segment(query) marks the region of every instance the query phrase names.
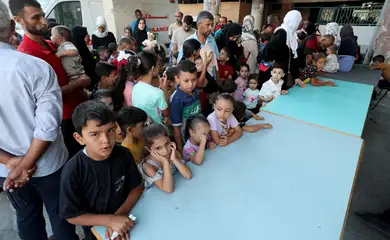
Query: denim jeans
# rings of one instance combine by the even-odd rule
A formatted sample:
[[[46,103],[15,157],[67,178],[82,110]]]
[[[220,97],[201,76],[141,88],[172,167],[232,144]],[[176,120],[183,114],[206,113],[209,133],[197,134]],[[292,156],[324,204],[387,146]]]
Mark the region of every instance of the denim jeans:
[[[17,221],[19,236],[22,240],[44,240],[48,239],[45,226],[46,226],[45,220],[43,214],[43,203],[49,216],[54,236],[55,236],[56,240],[79,240],[79,238],[75,232],[75,226],[70,224],[64,219],[60,218],[59,213],[59,201],[60,179],[62,168],[50,175],[43,177],[32,178],[24,187],[18,189],[11,193],[7,191],[7,195],[9,199],[16,211]],[[5,179],[0,177],[0,185],[2,185]]]

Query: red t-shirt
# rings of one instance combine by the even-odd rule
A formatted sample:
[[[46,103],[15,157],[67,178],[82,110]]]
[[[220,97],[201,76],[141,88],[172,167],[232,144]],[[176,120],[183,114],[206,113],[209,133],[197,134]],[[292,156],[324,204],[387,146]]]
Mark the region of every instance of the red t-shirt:
[[[231,66],[227,63],[224,64],[218,63],[219,78],[222,79],[228,79],[228,75],[233,75],[233,67]]]
[[[318,52],[318,45],[317,36],[313,35],[312,37],[306,40],[305,48],[304,50],[305,54],[311,54],[315,52]]]
[[[54,45],[49,41],[45,40],[49,49],[49,50],[45,49],[40,45],[32,40],[25,34],[22,42],[18,48],[20,52],[34,56],[43,60],[47,62],[54,70],[57,76],[59,85],[64,86],[69,84],[69,80],[67,75],[63,67],[60,59],[55,55],[56,49]],[[76,94],[72,94],[72,96],[66,97],[63,96],[63,119],[70,119],[74,110],[81,101],[81,95],[79,98]]]

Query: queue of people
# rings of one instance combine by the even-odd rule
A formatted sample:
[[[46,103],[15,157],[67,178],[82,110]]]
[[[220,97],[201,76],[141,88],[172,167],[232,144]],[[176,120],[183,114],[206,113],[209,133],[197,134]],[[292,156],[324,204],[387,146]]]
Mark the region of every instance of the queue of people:
[[[3,134],[0,138],[0,180],[16,210],[19,234],[22,239],[47,239],[42,212],[42,203],[47,207],[55,239],[78,239],[73,225],[82,225],[86,239],[95,239],[90,228],[97,225],[107,227],[106,238],[110,238],[115,231],[120,235],[116,239],[129,239],[129,232],[136,223],[126,216],[140,198],[144,189],[156,188],[168,193],[174,192],[174,172],[189,180],[192,176],[188,161],[200,166],[206,160],[204,152],[239,141],[243,131],[252,132],[272,128],[271,124],[265,123],[247,126],[246,119],[264,120],[258,113],[263,106],[283,94],[288,94],[288,89],[296,84],[302,87],[309,83],[315,86],[336,86],[332,81],[321,81],[316,77],[323,71],[335,72],[339,63],[336,56],[335,35],[317,35],[310,22],[304,29],[305,37],[301,43],[296,35],[303,18],[299,11],[293,10],[286,14],[281,25],[272,17],[263,33],[273,32],[261,52],[252,16],[245,16],[243,25],[228,21],[226,17],[217,16],[218,20],[208,11],[199,12],[196,20],[197,30],[192,28],[193,18],[179,13],[170,28],[174,62],[173,66],[164,69],[163,61],[149,45],[153,40],[148,34],[148,26],[140,10],[134,11],[138,19],[125,28],[124,36],[117,42],[102,17],[98,18],[96,31],[92,36],[92,47],[100,52],[97,62],[88,48],[89,36],[86,28],[79,26],[70,29],[64,26],[53,26],[50,40],[44,39],[48,26],[40,4],[34,0],[10,0],[9,6],[16,21],[23,27],[25,34],[17,50],[13,48],[15,24],[11,18],[5,5],[0,2],[0,47],[3,79],[7,82],[0,91],[6,102],[0,106],[0,129]],[[341,36],[340,49],[355,47],[349,26],[344,26]],[[257,64],[258,54],[262,60]]]

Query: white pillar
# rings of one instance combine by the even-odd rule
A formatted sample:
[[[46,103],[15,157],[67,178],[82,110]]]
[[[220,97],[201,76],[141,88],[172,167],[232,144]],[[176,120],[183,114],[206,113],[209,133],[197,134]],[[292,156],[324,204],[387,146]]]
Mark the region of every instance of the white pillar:
[[[212,13],[214,15],[220,12],[220,8],[221,0],[204,0],[204,6],[203,10],[208,11]]]
[[[253,0],[252,3],[251,14],[254,18],[255,19],[254,28],[255,29],[261,30],[262,21],[264,12],[264,0]]]

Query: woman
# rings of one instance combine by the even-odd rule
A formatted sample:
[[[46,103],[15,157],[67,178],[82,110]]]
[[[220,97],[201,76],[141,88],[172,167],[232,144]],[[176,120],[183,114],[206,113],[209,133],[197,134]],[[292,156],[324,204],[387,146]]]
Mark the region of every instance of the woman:
[[[281,26],[275,30],[274,34],[271,39],[267,44],[264,49],[263,53],[264,57],[264,62],[271,62],[273,61],[277,62],[283,66],[285,72],[285,76],[283,78],[284,82],[281,90],[288,90],[291,86],[288,82],[288,72],[290,71],[292,76],[295,80],[295,84],[297,84],[304,88],[304,83],[299,78],[299,70],[294,59],[298,58],[297,48],[298,50],[298,45],[296,32],[300,23],[302,19],[301,13],[297,10],[293,10],[288,12],[284,18],[283,22]],[[270,79],[271,75],[271,68],[268,64],[260,64],[265,67],[260,70],[259,88],[261,88],[262,84]]]
[[[335,43],[338,47],[340,44],[340,40],[338,34],[339,36],[339,25],[335,22],[331,22],[326,25],[325,35],[331,35],[335,37],[335,40],[334,45]]]
[[[140,18],[137,20],[136,27],[133,31],[132,35],[136,40],[137,47],[137,51],[141,51],[143,48],[143,44],[142,46],[143,41],[147,39],[146,22],[147,21],[143,18]]]
[[[76,47],[82,59],[82,64],[85,70],[86,74],[90,77],[91,81],[89,89],[91,90],[99,81],[99,77],[97,76],[95,72],[96,65],[97,61],[93,58],[92,54],[88,48],[86,41],[89,39],[89,36],[86,28],[81,26],[75,26],[72,30],[72,41],[73,43]]]
[[[115,37],[113,33],[108,31],[107,28],[106,20],[101,16],[100,15],[97,19],[96,23],[97,25],[97,30],[93,33],[92,37],[92,41],[93,49],[97,49],[98,47],[102,46],[109,47],[107,46],[111,43],[116,43],[116,41]]]
[[[218,38],[217,36],[216,42],[219,50],[220,52],[222,48],[228,48],[230,57],[228,63],[235,68],[235,66],[239,65],[239,58],[243,55],[242,51],[243,53],[242,47],[239,47],[239,41],[241,40],[242,30],[242,26],[237,23],[228,23],[223,29],[221,35],[220,34]]]
[[[241,38],[242,40],[243,54],[247,64],[249,65],[249,74],[256,73],[258,73],[257,61],[258,51],[258,47],[257,40],[253,32],[254,28],[254,17],[250,15],[248,15],[244,17],[243,26],[243,32]]]
[[[340,45],[338,52],[339,58],[339,71],[343,72],[347,72],[351,71],[356,57],[358,53],[358,46],[354,32],[352,26],[348,25],[344,25],[341,29],[340,32],[340,36],[341,40]]]

